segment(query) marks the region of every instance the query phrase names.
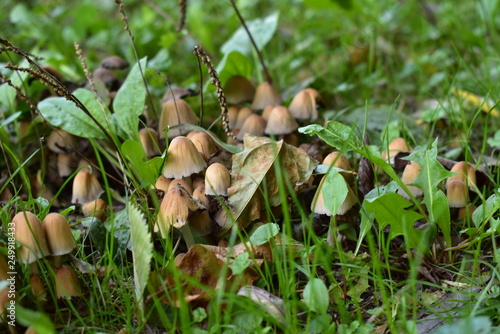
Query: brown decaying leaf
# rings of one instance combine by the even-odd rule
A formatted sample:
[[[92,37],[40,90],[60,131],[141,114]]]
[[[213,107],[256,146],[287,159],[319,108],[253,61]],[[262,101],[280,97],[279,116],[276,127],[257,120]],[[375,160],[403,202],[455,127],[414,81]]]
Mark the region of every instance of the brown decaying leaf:
[[[240,153],[233,155],[231,186],[228,190],[228,197],[233,218],[237,221],[240,228],[245,228],[253,221],[260,218],[261,204],[259,188],[264,182],[265,178],[267,200],[271,206],[278,206],[281,202],[279,191],[279,185],[275,173],[274,164],[278,162],[280,170],[295,189],[307,182],[318,162],[311,158],[302,150],[287,144],[282,141],[275,141],[269,138],[246,135],[244,139],[244,150]],[[233,225],[230,217],[223,226],[220,232],[222,234],[228,231]]]

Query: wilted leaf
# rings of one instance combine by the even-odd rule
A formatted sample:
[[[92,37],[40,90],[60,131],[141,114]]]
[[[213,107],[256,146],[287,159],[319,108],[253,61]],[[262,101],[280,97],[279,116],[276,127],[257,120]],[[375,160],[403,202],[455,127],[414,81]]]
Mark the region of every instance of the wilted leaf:
[[[145,68],[147,57],[143,57],[140,61],[134,65],[123,84],[117,92],[113,102],[113,108],[116,121],[118,125],[119,133],[122,138],[127,139],[133,138],[138,140],[138,131],[139,117],[143,111],[146,94],[146,88],[139,69],[139,63],[144,72]]]
[[[305,304],[309,307],[310,310],[319,314],[323,314],[327,311],[329,303],[329,295],[328,290],[323,281],[318,278],[314,278],[307,283],[304,290],[303,295]]]
[[[240,227],[244,228],[254,220],[259,218],[261,201],[255,196],[261,196],[259,189],[265,177],[267,188],[265,192],[267,196],[266,200],[273,205],[278,205],[281,201],[276,177],[267,177],[274,172],[273,167],[279,156],[279,166],[282,172],[294,188],[308,181],[317,163],[307,155],[304,151],[279,141],[277,142],[265,137],[258,137],[247,135],[244,140],[244,150],[240,153],[234,155],[231,176],[231,186],[228,190],[228,196],[231,212],[234,220],[238,221]],[[228,220],[221,230],[221,234],[225,233],[232,225],[232,221]]]
[[[268,313],[279,322],[284,325],[285,323],[285,306],[283,300],[279,298],[265,290],[254,286],[247,285],[243,287],[238,291],[237,295],[247,297],[249,298],[260,306]]]
[[[128,213],[130,221],[130,234],[132,249],[134,273],[135,296],[143,321],[144,319],[144,310],[143,295],[150,273],[150,264],[153,253],[153,244],[149,230],[143,215],[135,206],[129,203],[128,208]]]
[[[246,21],[246,25],[256,44],[260,51],[268,43],[274,34],[277,28],[279,14],[276,12],[263,19],[258,18],[250,21]],[[237,51],[245,55],[250,55],[252,50],[252,45],[246,31],[243,27],[240,27],[231,37],[227,42],[222,45],[221,50],[222,54],[227,54],[233,51]]]

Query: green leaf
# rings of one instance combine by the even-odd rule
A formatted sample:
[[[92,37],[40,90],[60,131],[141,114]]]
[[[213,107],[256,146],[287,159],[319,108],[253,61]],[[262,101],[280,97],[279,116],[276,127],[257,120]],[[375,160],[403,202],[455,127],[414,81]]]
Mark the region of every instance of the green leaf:
[[[259,50],[262,50],[266,44],[270,41],[276,30],[278,25],[279,14],[276,12],[263,19],[258,18],[254,20],[246,22],[247,27],[251,34]],[[247,33],[243,27],[240,27],[231,37],[227,42],[222,45],[221,50],[222,54],[227,54],[233,51],[237,51],[245,55],[250,55],[253,47]]]
[[[303,293],[304,301],[311,311],[315,312],[319,314],[323,314],[327,311],[329,303],[329,295],[328,290],[324,283],[320,278],[314,278],[307,283]]]
[[[266,224],[258,227],[252,235],[251,234],[250,240],[251,244],[255,246],[261,245],[266,243],[273,238],[279,233],[279,227],[277,224],[273,223],[268,223]]]
[[[94,121],[82,110],[77,107],[73,102],[69,101],[62,97],[51,97],[43,100],[37,105],[42,115],[49,123],[70,133],[81,137],[90,138],[95,138],[104,139],[106,137],[102,131]],[[94,117],[109,133],[112,126],[109,124],[110,114],[106,108],[103,113],[101,107],[90,90],[80,88],[73,93],[82,103]]]
[[[128,208],[128,214],[130,221],[130,233],[133,259],[134,273],[135,298],[139,308],[141,321],[144,321],[144,310],[143,295],[150,273],[150,265],[153,254],[153,245],[151,235],[143,215],[134,204],[129,203]]]
[[[163,162],[163,158],[157,157],[147,160],[146,156],[141,143],[137,141],[133,140],[127,140],[122,144],[121,149],[122,154],[130,161],[132,171],[138,176],[142,186],[144,187],[155,184],[156,180],[160,174]]]
[[[352,0],[304,0],[304,4],[312,8],[325,10],[326,9],[328,10],[337,9],[339,5],[341,7],[348,10],[352,9]]]
[[[0,114],[11,112],[15,112],[15,106],[16,92],[14,88],[10,86],[6,83],[3,83],[0,87]],[[16,71],[11,74],[9,78],[11,80],[12,84],[18,87],[21,87],[28,77],[28,72],[18,72]],[[27,61],[23,60],[19,66],[24,67],[27,65]]]
[[[325,177],[324,184],[319,187],[321,187],[326,208],[328,208],[332,213],[336,213],[345,200],[347,196],[348,192],[348,186],[343,176],[339,172],[339,168],[332,167]]]
[[[33,311],[29,309],[23,307],[17,304],[15,307],[15,319],[22,325],[27,327],[31,326],[35,329],[37,333],[45,333],[49,334],[56,333],[54,325],[50,319],[46,314],[39,312]],[[8,322],[11,319],[7,318]]]
[[[116,255],[122,254],[123,256],[127,250],[131,250],[132,246],[130,234],[130,219],[128,210],[121,210],[112,217],[105,222],[104,225],[108,231],[112,232],[116,240],[115,246],[117,246],[118,253]]]
[[[360,303],[362,300],[361,295],[367,291],[370,287],[370,282],[368,279],[369,266],[367,265],[360,270],[358,280],[355,285],[351,287],[347,293],[347,295],[351,297],[352,301],[356,303]]]
[[[249,253],[248,252],[244,252],[244,253],[239,254],[234,260],[230,267],[234,275],[237,275],[241,273],[250,265],[250,261],[248,261],[249,257]]]
[[[434,220],[433,222],[437,224],[441,230],[442,233],[447,246],[448,247],[452,246],[451,234],[450,213],[448,200],[445,194],[441,190],[437,190],[433,195],[433,200],[430,204],[430,210],[433,214]]]
[[[403,235],[409,248],[420,249],[420,243],[422,239],[423,231],[417,230],[413,227],[414,222],[423,217],[423,216],[413,211],[405,209],[412,204],[396,193],[389,193],[378,197],[373,200],[366,200],[365,198],[364,204],[368,213],[374,213],[377,220],[380,231],[383,231],[387,225],[391,225],[389,236],[389,241],[400,235]]]
[[[460,320],[454,323],[442,325],[435,330],[432,334],[446,334],[450,333],[459,334],[485,333],[492,333],[492,324],[490,319],[486,316],[482,316],[480,317],[468,317]]]
[[[84,227],[87,228],[88,234],[93,244],[101,255],[104,255],[106,251],[106,247],[107,231],[102,222],[98,219],[94,217],[87,217],[89,218],[82,219],[81,222]]]
[[[240,75],[248,78],[252,76],[253,66],[249,59],[244,55],[237,51],[232,51],[232,52],[225,54],[223,58],[220,62],[216,69],[219,74],[219,79],[223,87],[226,83],[232,76]]]
[[[478,228],[483,224],[484,224],[490,220],[500,208],[500,198],[496,194],[492,194],[484,203],[476,208],[472,215],[472,220],[476,228]]]
[[[145,68],[147,57],[144,57],[132,68],[125,81],[117,92],[116,96],[113,101],[113,108],[115,117],[118,127],[120,136],[125,139],[138,139],[138,132],[139,116],[142,114],[145,102],[146,94],[146,88],[139,68],[139,64],[144,71]]]

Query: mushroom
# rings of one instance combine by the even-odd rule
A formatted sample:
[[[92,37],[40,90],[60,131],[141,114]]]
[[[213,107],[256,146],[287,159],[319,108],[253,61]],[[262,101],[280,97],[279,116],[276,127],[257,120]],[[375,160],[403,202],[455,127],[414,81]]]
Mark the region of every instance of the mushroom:
[[[247,107],[246,107],[239,109],[238,113],[235,126],[234,125],[234,129],[241,129],[247,118],[254,114],[252,109]]]
[[[14,234],[15,238],[21,245],[18,250],[18,260],[24,264],[31,264],[49,254],[49,250],[47,244],[43,227],[41,222],[36,215],[30,212],[23,211],[18,213],[13,217],[12,221],[14,229]],[[36,271],[36,266],[31,266],[32,270]]]
[[[168,187],[167,192],[171,190],[173,188],[177,186],[179,186],[183,187],[191,196],[193,192],[193,189],[191,181],[188,177],[187,179],[173,179],[170,183]]]
[[[255,88],[253,84],[246,78],[240,75],[235,75],[228,79],[228,80],[224,86],[224,92],[226,99],[229,104],[239,104],[243,102],[252,101],[255,94]]]
[[[190,138],[193,143],[197,149],[202,155],[205,159],[207,161],[211,156],[219,151],[219,148],[212,138],[206,133],[204,132],[199,132],[194,135]]]
[[[165,192],[167,192],[169,188],[169,186],[172,180],[162,175],[158,177],[155,183],[155,188],[161,190]]]
[[[390,164],[393,165],[394,163],[394,159],[398,153],[410,151],[410,149],[403,138],[399,137],[391,141],[388,146],[388,152],[386,151],[382,152],[381,157],[385,160],[389,159]]]
[[[402,175],[401,180],[407,187],[408,189],[414,197],[420,197],[423,193],[422,189],[415,186],[410,185],[415,181],[419,173],[420,169],[420,165],[414,161],[410,161],[410,163],[406,165]],[[398,191],[399,194],[408,200],[411,198],[402,188],[399,188]]]
[[[323,161],[323,165],[333,165],[335,167],[342,169],[347,172],[340,172],[348,184],[351,185],[354,183],[354,173],[351,166],[349,162],[345,156],[339,152],[332,152],[325,157]]]
[[[238,140],[242,141],[245,134],[249,134],[257,136],[262,136],[264,135],[264,131],[266,127],[266,123],[265,119],[261,116],[256,114],[253,114],[246,119],[236,137]]]
[[[206,195],[217,196],[222,196],[226,197],[228,194],[227,190],[230,187],[231,179],[228,169],[223,165],[219,163],[212,163],[207,169],[205,175],[205,182],[206,186],[205,193]]]
[[[230,130],[234,129],[236,124],[239,111],[240,108],[236,106],[232,106],[228,108],[228,125]]]
[[[307,88],[302,90],[294,96],[292,101],[289,106],[289,110],[293,117],[300,120],[308,120],[315,121],[318,117],[317,104],[316,100],[320,98],[318,93],[315,89]]]
[[[53,130],[47,138],[47,147],[52,151],[59,154],[69,153],[73,151],[73,149],[77,144],[77,138],[73,135],[63,130]]]
[[[33,295],[37,301],[46,301],[46,292],[45,288],[44,283],[38,274],[34,273],[33,272],[30,276],[30,285]]]
[[[151,128],[143,128],[139,130],[139,138],[147,158],[151,158],[161,154],[159,148],[160,146],[157,132]]]
[[[261,110],[270,105],[278,105],[282,103],[282,99],[279,93],[275,90],[274,86],[267,82],[261,82],[256,89],[255,95],[252,103],[251,108],[255,110]]]
[[[162,104],[162,110],[159,121],[159,138],[164,140],[165,136],[165,131],[168,126],[173,126],[181,124],[194,124],[198,122],[198,118],[197,117],[187,102],[181,99],[177,100],[170,100]],[[168,138],[171,139],[175,137],[187,134],[189,130],[176,129],[168,130]]]
[[[320,182],[317,189],[311,204],[311,209],[314,213],[319,214],[324,214],[328,216],[332,216],[334,214],[330,211],[332,210],[326,206],[324,201],[323,188],[326,179],[327,178],[323,177]],[[344,201],[339,207],[334,215],[343,215],[357,203],[357,198],[350,186],[346,183],[347,189],[348,187],[348,192],[346,197]]]
[[[448,200],[449,206],[451,208],[464,208],[467,204],[468,191],[467,186],[465,182],[458,179],[448,179],[446,183],[446,192]]]
[[[180,229],[187,245],[191,246],[194,242],[189,226],[187,226],[189,214],[196,211],[205,209],[202,205],[189,194],[186,189],[179,185],[177,185],[166,193],[161,203],[155,227],[155,231],[159,231],[162,238],[167,238],[168,234],[172,227]]]
[[[91,172],[90,168],[82,168],[76,175],[73,181],[72,199],[72,203],[84,204],[95,200],[104,192],[96,176]]]
[[[476,187],[476,177],[474,167],[469,163],[464,161],[460,161],[453,166],[450,171],[458,174],[451,176],[446,180],[459,180],[464,182],[468,184],[470,190],[475,191]]]
[[[61,265],[62,256],[70,253],[76,246],[69,224],[65,217],[58,213],[49,213],[43,220],[42,224],[45,232],[45,236],[49,247],[50,253],[54,258],[54,267],[57,268]]]
[[[112,55],[103,59],[100,65],[103,68],[111,70],[116,69],[124,69],[128,67],[129,63],[119,56],[116,55]]]
[[[289,134],[293,132],[298,128],[298,124],[285,106],[275,106],[272,110],[269,117],[265,131],[266,134],[271,135],[284,135]]]
[[[193,143],[187,138],[182,136],[178,136],[171,141],[168,149],[167,156],[163,171],[163,175],[168,178],[179,178],[191,176],[193,174],[198,173],[204,170],[206,166],[206,163],[203,159]]]
[[[88,217],[92,216],[96,218],[97,218],[103,222],[106,220],[106,212],[107,204],[103,199],[99,198],[94,201],[89,202],[82,205],[82,211],[85,217]]]
[[[70,299],[73,297],[77,297],[82,296],[81,285],[77,274],[73,268],[66,265],[62,265],[56,272],[55,282],[56,290],[56,295],[58,299],[61,298]]]

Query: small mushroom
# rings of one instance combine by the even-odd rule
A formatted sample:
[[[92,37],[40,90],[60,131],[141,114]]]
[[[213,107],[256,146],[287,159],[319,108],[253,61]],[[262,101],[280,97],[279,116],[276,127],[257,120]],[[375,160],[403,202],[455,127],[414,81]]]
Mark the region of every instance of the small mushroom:
[[[286,107],[282,106],[277,106],[272,109],[269,117],[265,131],[266,134],[271,135],[284,135],[289,134],[293,132],[297,129],[299,125],[290,113]]]
[[[147,158],[152,158],[152,157],[160,155],[160,148],[158,136],[157,132],[151,128],[143,128],[139,130],[139,138]]]
[[[317,101],[320,97],[318,92],[314,89],[310,88],[307,88],[302,90],[294,96],[292,101],[289,106],[289,110],[293,117],[300,120],[308,120],[315,121],[318,117],[317,105]]]
[[[177,100],[170,100],[162,104],[162,110],[159,121],[158,133],[160,139],[165,139],[165,129],[169,126],[173,126],[181,124],[195,124],[199,121],[197,117],[187,102],[181,99]],[[168,130],[168,138],[171,139],[178,136],[187,134],[189,130],[176,129]]]
[[[85,217],[93,217],[97,218],[103,222],[106,220],[106,212],[107,204],[103,199],[99,198],[94,201],[89,202],[82,205],[82,211]]]
[[[18,250],[18,260],[24,264],[31,264],[40,259],[50,254],[49,251],[43,227],[41,222],[36,215],[30,212],[23,211],[18,213],[13,217],[12,221],[14,229],[14,234],[15,238],[21,245]]]
[[[191,176],[193,174],[201,172],[205,169],[206,163],[190,139],[182,136],[178,136],[171,141],[168,149],[167,156],[163,171],[163,175],[168,178],[179,178]]]
[[[263,136],[266,127],[266,123],[265,119],[261,116],[256,114],[253,114],[246,119],[236,137],[238,140],[242,141],[245,134],[248,134],[256,136]]]
[[[228,79],[224,87],[224,91],[226,98],[227,102],[231,104],[239,104],[245,102],[252,101],[255,94],[255,88],[253,84],[246,78],[240,75],[236,75]]]
[[[128,67],[129,63],[119,56],[115,55],[112,55],[103,59],[100,65],[102,68],[109,69],[124,69]]]
[[[227,191],[231,184],[231,178],[228,169],[223,165],[219,163],[212,163],[207,169],[205,175],[205,182],[206,186],[205,193],[206,195],[217,196],[222,196],[226,197],[229,193]]]
[[[95,174],[91,172],[90,168],[82,168],[76,175],[73,181],[72,199],[72,203],[84,204],[96,200],[104,191]]]
[[[410,163],[406,165],[402,175],[401,180],[407,187],[408,189],[414,197],[420,197],[423,193],[422,189],[415,186],[410,185],[415,181],[420,171],[420,165],[414,161],[410,161]],[[409,200],[410,196],[401,188],[399,188],[398,193],[405,198]]]
[[[251,107],[254,110],[262,110],[266,107],[270,105],[277,105],[281,104],[282,100],[281,96],[276,90],[273,85],[267,82],[261,82],[256,89],[255,95]]]
[[[239,109],[237,116],[236,123],[234,127],[234,129],[241,129],[247,118],[254,114],[252,109],[247,107],[246,107]]]
[[[78,297],[82,296],[81,285],[77,274],[73,268],[66,265],[62,265],[56,272],[55,282],[56,290],[56,295],[58,299],[61,298],[70,299],[73,297]]]
[[[54,267],[57,268],[61,265],[62,256],[70,253],[76,246],[69,224],[65,217],[58,213],[49,213],[43,220],[42,224],[44,229],[46,238],[50,253],[54,258]]]

